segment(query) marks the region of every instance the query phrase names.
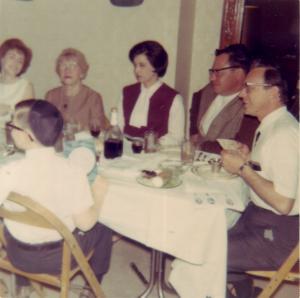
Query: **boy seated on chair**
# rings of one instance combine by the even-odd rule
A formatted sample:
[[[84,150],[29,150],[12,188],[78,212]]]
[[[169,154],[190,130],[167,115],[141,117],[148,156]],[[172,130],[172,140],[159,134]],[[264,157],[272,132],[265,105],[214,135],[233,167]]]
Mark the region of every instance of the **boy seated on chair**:
[[[45,100],[27,100],[17,104],[12,122],[9,126],[11,130],[11,134],[15,144],[18,148],[25,151],[25,157],[11,162],[0,168],[0,203],[4,204],[7,209],[19,210],[17,205],[10,204],[4,200],[12,191],[29,197],[38,202],[58,216],[73,233],[84,253],[88,254],[93,248],[94,254],[90,260],[90,264],[100,283],[103,275],[108,271],[111,253],[111,230],[98,222],[98,216],[107,187],[106,181],[97,176],[91,190],[85,173],[66,159],[56,154],[54,146],[62,131],[63,125],[62,116],[55,106]],[[9,260],[19,269],[33,273],[42,273],[59,274],[61,269],[62,241],[60,234],[53,230],[35,227],[5,219],[5,236],[7,244],[7,252]]]

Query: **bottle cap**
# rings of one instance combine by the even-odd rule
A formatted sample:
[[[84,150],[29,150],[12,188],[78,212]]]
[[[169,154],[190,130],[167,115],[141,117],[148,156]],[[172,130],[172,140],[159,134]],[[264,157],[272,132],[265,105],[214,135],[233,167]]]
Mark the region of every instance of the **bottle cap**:
[[[116,107],[113,107],[111,110],[111,125],[114,126],[118,124],[117,116],[117,112],[118,112]]]

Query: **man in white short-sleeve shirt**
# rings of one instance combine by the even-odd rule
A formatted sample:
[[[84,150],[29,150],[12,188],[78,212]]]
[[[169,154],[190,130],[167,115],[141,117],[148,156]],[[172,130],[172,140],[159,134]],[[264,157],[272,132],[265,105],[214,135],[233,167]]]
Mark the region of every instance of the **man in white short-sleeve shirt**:
[[[245,113],[257,117],[260,123],[256,131],[251,153],[247,146],[240,144],[239,151],[222,151],[222,161],[225,169],[232,173],[239,174],[249,186],[251,200],[245,211],[234,228],[229,231],[228,240],[228,282],[232,284],[235,292],[228,292],[227,297],[255,297],[260,290],[253,288],[251,279],[244,272],[248,270],[276,270],[282,263],[298,242],[299,228],[299,187],[298,183],[299,177],[299,128],[298,123],[285,107],[286,97],[286,85],[279,70],[273,66],[256,63],[248,74],[244,88],[240,94],[243,100],[245,108]]]

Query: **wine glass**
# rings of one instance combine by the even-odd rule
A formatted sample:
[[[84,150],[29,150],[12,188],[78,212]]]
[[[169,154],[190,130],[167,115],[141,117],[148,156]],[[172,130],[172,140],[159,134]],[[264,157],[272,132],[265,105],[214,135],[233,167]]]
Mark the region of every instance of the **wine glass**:
[[[95,119],[90,122],[90,127],[89,125],[91,135],[95,138],[99,138],[98,137],[101,131],[100,121]]]
[[[140,154],[143,149],[143,140],[137,139],[136,139],[132,141],[132,149],[133,153],[138,154],[139,152]]]

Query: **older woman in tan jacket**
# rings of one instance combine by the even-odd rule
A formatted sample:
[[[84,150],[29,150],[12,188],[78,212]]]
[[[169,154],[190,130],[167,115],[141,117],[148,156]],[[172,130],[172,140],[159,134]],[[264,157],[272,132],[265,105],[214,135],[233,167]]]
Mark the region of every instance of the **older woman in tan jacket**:
[[[104,129],[107,125],[108,121],[105,116],[102,99],[101,95],[82,83],[82,80],[86,77],[89,67],[89,66],[83,53],[78,50],[71,48],[67,48],[59,55],[56,61],[56,71],[61,81],[62,85],[47,92],[45,98],[57,107],[62,114],[65,122],[71,122],[79,124],[82,129],[98,128],[99,131]]]

